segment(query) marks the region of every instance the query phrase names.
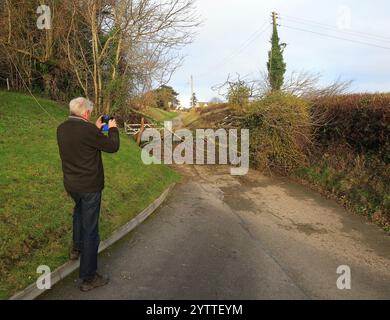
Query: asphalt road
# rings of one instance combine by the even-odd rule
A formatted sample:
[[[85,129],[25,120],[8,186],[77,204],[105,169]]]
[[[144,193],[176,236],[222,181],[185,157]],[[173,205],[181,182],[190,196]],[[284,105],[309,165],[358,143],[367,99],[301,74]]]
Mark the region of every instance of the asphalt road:
[[[178,168],[185,176],[183,182],[177,185],[171,195],[160,209],[134,232],[100,255],[99,260],[101,272],[109,274],[112,282],[107,286],[84,294],[77,289],[77,271],[44,295],[41,299],[293,299],[390,299],[390,237],[363,218],[347,212],[332,200],[327,200],[307,188],[282,179],[264,177],[260,173],[252,171],[245,177],[230,177],[228,167],[208,166],[182,166]],[[335,272],[340,264],[351,267],[351,290],[339,290],[335,284],[339,275]]]

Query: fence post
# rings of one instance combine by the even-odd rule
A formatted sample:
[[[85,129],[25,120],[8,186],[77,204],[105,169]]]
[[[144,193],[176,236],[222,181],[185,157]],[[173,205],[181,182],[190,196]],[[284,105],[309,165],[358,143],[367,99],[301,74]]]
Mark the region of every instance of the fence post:
[[[6,78],[7,88],[8,91],[10,91],[10,87],[9,80],[10,79]]]
[[[140,132],[139,133],[137,137],[137,144],[140,145],[141,143],[141,138],[144,130],[145,120],[144,122],[144,117],[142,117],[141,122]]]

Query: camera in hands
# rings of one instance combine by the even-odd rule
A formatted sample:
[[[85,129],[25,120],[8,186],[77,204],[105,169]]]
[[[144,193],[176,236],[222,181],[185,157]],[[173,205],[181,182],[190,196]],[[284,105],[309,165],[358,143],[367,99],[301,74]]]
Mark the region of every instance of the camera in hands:
[[[103,125],[101,128],[102,132],[108,132],[109,130],[109,122],[110,120],[114,120],[114,117],[108,115],[104,115],[101,117],[101,121]]]

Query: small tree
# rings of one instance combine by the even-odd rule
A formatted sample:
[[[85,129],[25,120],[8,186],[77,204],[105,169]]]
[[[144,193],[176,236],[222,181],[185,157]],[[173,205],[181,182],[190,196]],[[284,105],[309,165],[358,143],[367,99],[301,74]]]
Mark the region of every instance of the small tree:
[[[268,74],[270,84],[273,91],[278,91],[282,88],[284,81],[284,75],[286,71],[286,65],[283,58],[283,51],[287,44],[280,43],[280,39],[278,33],[276,19],[276,15],[274,12],[273,17],[273,32],[271,40],[272,47],[269,53],[269,60],[267,64]]]
[[[191,98],[191,102],[190,100],[191,106],[192,108],[196,107],[196,106],[198,102],[198,100],[195,93],[194,92]]]
[[[241,80],[238,80],[237,82],[231,83],[228,92],[228,101],[230,105],[238,107],[241,109],[245,107],[248,103],[251,95],[251,88],[247,85],[245,81]]]

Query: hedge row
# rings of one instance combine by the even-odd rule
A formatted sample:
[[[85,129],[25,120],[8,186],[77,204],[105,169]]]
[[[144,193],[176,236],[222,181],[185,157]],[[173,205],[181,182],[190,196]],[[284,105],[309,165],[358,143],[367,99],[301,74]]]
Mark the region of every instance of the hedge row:
[[[314,101],[312,108],[313,120],[319,124],[316,137],[318,142],[325,146],[346,143],[358,152],[377,151],[383,150],[384,146],[389,145],[390,139],[390,94],[353,94],[330,97],[320,98]]]

